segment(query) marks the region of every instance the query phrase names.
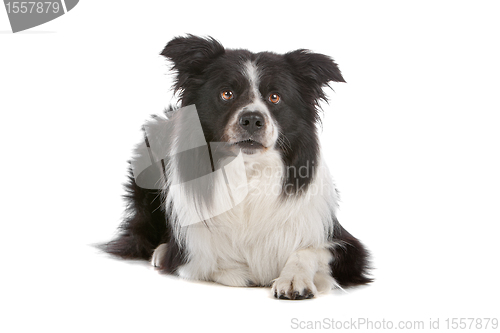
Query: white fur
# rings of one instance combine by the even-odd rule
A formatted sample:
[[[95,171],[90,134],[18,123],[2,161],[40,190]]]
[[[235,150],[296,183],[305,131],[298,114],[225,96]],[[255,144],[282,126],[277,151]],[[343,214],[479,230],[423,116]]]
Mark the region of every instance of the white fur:
[[[244,70],[243,72],[250,84],[250,89],[253,96],[254,100],[259,99],[259,101],[262,97],[260,93],[258,88],[260,83],[260,75],[259,71],[257,67],[253,62],[249,61],[244,64]]]

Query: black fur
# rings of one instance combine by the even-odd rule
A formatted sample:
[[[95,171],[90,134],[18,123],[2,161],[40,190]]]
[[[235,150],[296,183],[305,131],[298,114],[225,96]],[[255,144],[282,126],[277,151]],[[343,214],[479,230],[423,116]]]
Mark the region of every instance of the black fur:
[[[336,228],[334,234],[329,237],[329,240],[336,244],[330,248],[333,258],[330,264],[332,275],[339,284],[343,287],[347,287],[365,284],[374,281],[366,275],[370,267],[368,260],[369,256],[367,251],[360,241],[348,232],[336,221]]]

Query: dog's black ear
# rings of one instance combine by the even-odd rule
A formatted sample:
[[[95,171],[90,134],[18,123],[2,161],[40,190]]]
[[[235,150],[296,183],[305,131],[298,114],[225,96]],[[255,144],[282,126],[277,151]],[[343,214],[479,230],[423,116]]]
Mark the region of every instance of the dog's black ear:
[[[302,87],[308,90],[313,94],[313,98],[317,101],[320,99],[327,100],[322,88],[329,85],[327,84],[331,81],[338,82],[345,82],[345,81],[337,65],[333,60],[333,59],[325,55],[311,52],[307,50],[301,49],[284,54],[285,58],[290,65],[293,73],[295,74],[301,86]]]
[[[177,81],[175,89],[177,90],[183,87],[187,79],[192,76],[201,74],[208,64],[225,52],[224,47],[212,37],[203,38],[192,35],[188,35],[187,37],[178,37],[173,39],[166,45],[161,54],[173,62],[173,69],[177,71]]]

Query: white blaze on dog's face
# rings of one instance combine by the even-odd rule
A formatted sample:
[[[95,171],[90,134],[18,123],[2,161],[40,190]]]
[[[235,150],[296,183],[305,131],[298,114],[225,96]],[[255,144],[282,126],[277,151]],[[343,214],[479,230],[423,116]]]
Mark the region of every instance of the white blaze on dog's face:
[[[242,67],[242,73],[247,81],[247,87],[245,95],[247,99],[245,104],[238,108],[230,118],[225,129],[225,136],[228,142],[236,145],[246,154],[253,154],[263,152],[274,146],[278,138],[279,128],[268,107],[264,98],[259,90],[260,78],[260,74],[259,69],[255,63],[251,61],[246,61]],[[234,98],[234,91],[226,90],[221,93],[221,99]],[[276,92],[267,98],[272,103],[276,104],[280,102],[280,97]]]

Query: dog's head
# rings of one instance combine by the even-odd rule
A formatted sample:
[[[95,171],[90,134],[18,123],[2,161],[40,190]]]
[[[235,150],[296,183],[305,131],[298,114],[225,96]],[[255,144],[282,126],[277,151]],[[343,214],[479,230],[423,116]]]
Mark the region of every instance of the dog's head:
[[[179,92],[182,106],[195,104],[207,142],[225,142],[239,147],[246,154],[264,154],[270,150],[277,150],[282,154],[285,164],[299,167],[307,161],[314,163],[318,154],[318,145],[316,133],[316,123],[318,119],[318,104],[321,99],[326,100],[323,89],[330,81],[345,82],[337,66],[332,59],[327,56],[299,49],[282,55],[268,52],[254,53],[244,50],[225,49],[221,44],[212,38],[203,38],[190,35],[186,37],[178,37],[168,43],[161,54],[171,60],[176,73],[175,90]]]

